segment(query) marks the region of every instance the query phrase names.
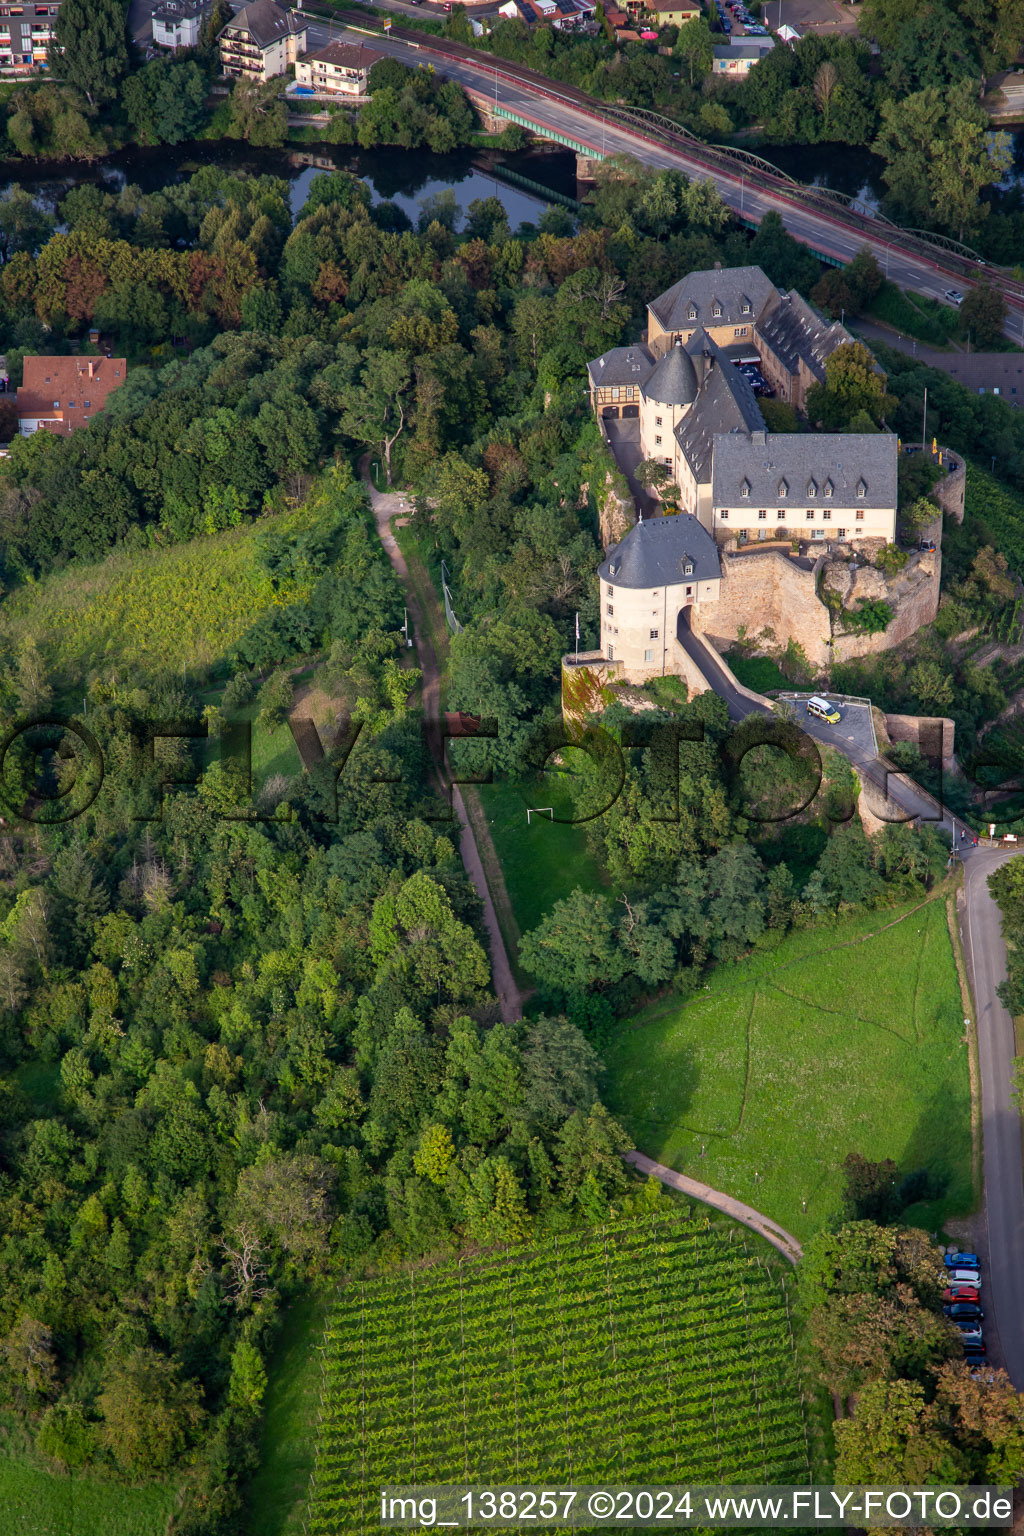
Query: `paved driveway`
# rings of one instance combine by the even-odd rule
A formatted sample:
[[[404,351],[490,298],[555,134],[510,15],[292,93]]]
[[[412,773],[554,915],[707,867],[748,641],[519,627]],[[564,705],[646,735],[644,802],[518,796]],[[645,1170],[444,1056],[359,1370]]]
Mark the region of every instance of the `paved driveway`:
[[[997,987],[1006,976],[1006,950],[1001,930],[1001,914],[988,888],[988,877],[1014,854],[980,848],[965,854],[965,910],[963,930],[976,1010],[981,1084],[985,1201],[988,1231],[989,1262],[985,1278],[989,1306],[995,1314],[1005,1367],[1016,1388],[1024,1391],[1024,1177],[1021,1114],[1010,1098],[1010,1074],[1015,1053],[1014,1022],[998,996]]]
[[[832,725],[806,713],[805,701],[811,694],[801,694],[788,699],[800,726],[819,743],[836,748],[846,754],[853,752],[873,757],[877,755],[876,740],[872,726],[870,705],[861,703],[844,703],[838,696],[818,695],[836,703],[842,717],[838,724]]]

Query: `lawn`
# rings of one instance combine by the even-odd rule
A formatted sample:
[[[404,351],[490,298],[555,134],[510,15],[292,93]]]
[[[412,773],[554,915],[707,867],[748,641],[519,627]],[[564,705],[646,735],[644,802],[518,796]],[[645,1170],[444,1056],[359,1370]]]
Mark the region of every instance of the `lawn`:
[[[181,545],[137,551],[117,551],[95,565],[73,567],[15,591],[4,601],[0,623],[16,644],[29,635],[37,641],[55,688],[76,687],[95,673],[185,669],[192,679],[206,674],[223,658],[254,621],[271,606],[296,600],[299,590],[275,591],[256,557],[256,538],[275,523],[286,526],[291,513]]]
[[[790,690],[794,686],[782,673],[774,661],[768,657],[752,657],[739,653],[726,653],[725,659],[738,681],[747,688],[763,694],[775,690]]]
[[[18,1536],[164,1536],[177,1501],[174,1487],[164,1485],[133,1488],[83,1475],[63,1476],[48,1472],[27,1461],[0,1455],[0,1530]]]
[[[595,891],[603,886],[600,866],[587,849],[585,826],[553,822],[545,815],[532,816],[527,823],[527,805],[550,803],[556,796],[551,793],[540,795],[532,789],[524,799],[516,786],[505,782],[479,786],[479,792],[520,934],[530,931],[551,909],[555,901],[569,896],[576,887]]]
[[[268,1385],[261,1439],[260,1468],[247,1489],[245,1527],[246,1536],[303,1536],[322,1382],[323,1357],[319,1347],[328,1309],[319,1298],[307,1297],[290,1306],[268,1367]]]
[[[810,1475],[810,1456],[784,1285],[764,1263],[760,1244],[733,1226],[718,1227],[670,1208],[665,1215],[562,1236],[540,1244],[343,1288],[326,1330],[323,1414],[308,1521],[309,1536],[378,1530],[381,1485],[477,1483],[498,1487],[534,1483],[557,1489],[606,1478],[627,1483],[650,1479],[697,1483],[803,1483]]]
[[[927,1166],[939,1198],[911,1208],[911,1220],[930,1229],[972,1208],[970,1094],[962,1005],[942,899],[915,910],[870,912],[790,936],[776,949],[715,972],[704,991],[688,1001],[659,1002],[623,1024],[605,1054],[604,1099],[644,1153],[750,1203],[804,1238],[833,1218],[841,1207],[842,1159],[853,1150],[873,1160],[892,1157],[905,1174]]]

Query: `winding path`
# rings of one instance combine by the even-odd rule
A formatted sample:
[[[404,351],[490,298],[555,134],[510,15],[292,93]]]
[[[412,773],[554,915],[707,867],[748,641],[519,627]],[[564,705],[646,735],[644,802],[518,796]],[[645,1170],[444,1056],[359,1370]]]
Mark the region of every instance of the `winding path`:
[[[408,566],[391,529],[391,518],[407,509],[405,495],[397,492],[379,492],[366,473],[367,462],[365,458],[360,466],[371,502],[379,537],[390,562],[403,587],[418,661],[422,673],[421,698],[431,756],[442,789],[450,789],[453,809],[459,825],[459,849],[465,869],[482,902],[485,925],[488,935],[494,984],[502,1019],[511,1022],[522,1017],[522,999],[514,978],[476,842],[459,788],[448,781],[440,728],[440,673],[425,616],[409,575]]]
[[[667,1186],[711,1206],[746,1226],[767,1241],[795,1266],[803,1256],[802,1247],[795,1237],[764,1214],[726,1194],[654,1161],[638,1151],[624,1153],[624,1160],[643,1174],[654,1177]]]

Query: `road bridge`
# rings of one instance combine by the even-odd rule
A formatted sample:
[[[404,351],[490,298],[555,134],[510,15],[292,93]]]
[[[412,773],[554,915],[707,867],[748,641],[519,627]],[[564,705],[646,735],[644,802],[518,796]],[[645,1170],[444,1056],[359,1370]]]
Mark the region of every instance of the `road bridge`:
[[[496,121],[510,121],[596,161],[621,152],[657,169],[670,168],[714,182],[723,200],[743,222],[755,227],[769,210],[778,212],[790,233],[826,264],[845,266],[864,245],[873,251],[885,275],[903,289],[941,300],[946,290],[975,282],[984,272],[1003,293],[1011,312],[1005,332],[1024,344],[1024,284],[971,256],[958,242],[907,230],[849,207],[823,189],[802,186],[761,159],[728,146],[707,145],[653,112],[609,106],[576,89],[467,46],[392,24],[387,32],[372,11],[349,10],[328,26],[307,11],[310,44],[316,47],[341,34],[372,35],[375,48],[410,65],[430,67],[461,84],[477,108]]]

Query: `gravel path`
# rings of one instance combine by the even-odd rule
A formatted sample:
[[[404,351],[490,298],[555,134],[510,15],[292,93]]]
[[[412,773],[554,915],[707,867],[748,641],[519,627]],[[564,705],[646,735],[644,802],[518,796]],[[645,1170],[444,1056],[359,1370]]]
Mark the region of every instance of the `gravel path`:
[[[443,786],[449,787],[440,731],[440,673],[425,616],[409,575],[407,564],[391,529],[391,518],[408,512],[407,496],[398,492],[379,492],[365,475],[365,460],[362,468],[382,545],[403,587],[419,666],[422,672],[421,697],[430,749],[436,771]],[[503,1021],[510,1022],[522,1017],[522,998],[516,985],[475,839],[458,785],[451,785],[452,807],[459,824],[459,848],[465,869],[482,902],[490,950],[494,985]]]
[[[624,1153],[624,1159],[641,1173],[654,1177],[664,1184],[717,1209],[745,1225],[770,1243],[794,1266],[803,1256],[802,1246],[792,1234],[764,1214],[726,1194],[654,1161],[638,1151]]]

